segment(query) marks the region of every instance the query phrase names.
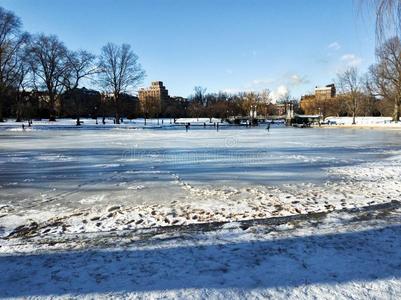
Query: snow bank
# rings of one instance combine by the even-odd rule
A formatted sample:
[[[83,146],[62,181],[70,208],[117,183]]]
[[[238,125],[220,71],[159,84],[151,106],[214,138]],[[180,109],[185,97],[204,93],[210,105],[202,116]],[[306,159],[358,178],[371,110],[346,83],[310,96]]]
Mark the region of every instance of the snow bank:
[[[356,125],[381,125],[385,124],[389,126],[392,121],[392,117],[356,117],[355,119]],[[353,119],[352,117],[327,117],[324,121],[328,122],[333,125],[352,125]]]
[[[192,125],[204,125],[204,124],[208,125],[212,125],[215,123],[222,123],[222,119],[218,118],[180,118],[176,120],[177,125],[178,124],[185,124],[189,123]]]

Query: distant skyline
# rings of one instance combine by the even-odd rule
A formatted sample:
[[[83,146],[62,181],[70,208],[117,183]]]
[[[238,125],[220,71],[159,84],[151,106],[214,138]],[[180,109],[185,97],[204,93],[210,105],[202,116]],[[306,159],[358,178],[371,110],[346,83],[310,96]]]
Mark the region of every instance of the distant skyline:
[[[199,85],[206,87],[208,92],[224,91],[229,92],[269,89],[277,97],[288,90],[296,98],[309,91],[313,91],[314,87],[331,83],[338,72],[349,66],[357,66],[363,73],[375,60],[375,42],[373,17],[358,12],[356,1],[344,0],[302,0],[240,1],[216,0],[212,1],[156,0],[136,1],[88,0],[84,1],[16,0],[0,0],[0,6],[15,12],[22,20],[24,30],[33,33],[55,34],[71,49],[86,49],[98,55],[102,46],[108,42],[131,44],[147,75],[141,87],[145,87],[155,80],[163,81],[170,94],[187,97],[193,92],[193,87]]]

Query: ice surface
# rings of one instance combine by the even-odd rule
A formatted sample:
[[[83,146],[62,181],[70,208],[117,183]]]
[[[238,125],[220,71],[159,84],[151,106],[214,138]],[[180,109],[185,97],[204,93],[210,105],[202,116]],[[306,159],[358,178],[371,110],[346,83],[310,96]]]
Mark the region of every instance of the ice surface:
[[[3,234],[7,234],[14,228],[31,220],[47,222],[41,213],[63,219],[69,224],[67,231],[77,232],[153,226],[220,220],[266,217],[365,205],[369,203],[389,201],[387,194],[390,190],[396,195],[400,194],[397,184],[400,173],[398,156],[400,152],[401,132],[389,131],[272,128],[269,133],[264,128],[252,129],[227,127],[219,131],[200,128],[187,131],[181,127],[169,127],[158,129],[107,129],[93,125],[91,130],[82,129],[54,129],[16,132],[5,130],[0,131],[0,224]],[[110,214],[107,208],[112,205],[122,206],[118,213]],[[372,175],[383,180],[372,183]]]

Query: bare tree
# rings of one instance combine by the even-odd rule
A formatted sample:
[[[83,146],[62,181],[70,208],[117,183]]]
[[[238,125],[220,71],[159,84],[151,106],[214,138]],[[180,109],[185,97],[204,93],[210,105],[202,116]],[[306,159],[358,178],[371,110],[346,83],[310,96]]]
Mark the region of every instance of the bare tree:
[[[400,61],[401,57],[400,50],[401,22],[401,0],[359,0],[362,6],[374,9],[376,20],[376,35],[378,43],[380,46],[376,53],[379,61],[377,65],[371,67],[370,74],[373,79],[372,89],[377,94],[388,102],[389,99],[393,99],[394,103],[393,120],[398,123],[400,115],[400,101],[401,95],[399,85],[401,76],[397,78],[400,73]],[[389,69],[394,69],[390,71],[394,74],[390,75]],[[389,37],[394,37],[389,39]]]
[[[361,97],[362,93],[362,81],[358,73],[358,68],[352,67],[339,74],[338,75],[338,85],[342,93],[339,97],[343,99],[347,105],[349,113],[351,114],[353,119],[352,124],[356,124],[355,120],[359,107]]]
[[[67,62],[67,67],[65,75],[63,79],[63,83],[67,89],[72,90],[78,88],[81,81],[85,78],[87,78],[97,73],[99,69],[95,64],[96,55],[84,50],[80,50],[78,51],[72,51],[68,52],[66,56]]]
[[[261,103],[263,103],[267,105],[271,103],[272,102],[272,98],[271,91],[269,89],[266,89],[262,90],[259,94],[259,98]]]
[[[271,105],[272,99],[271,93],[269,89],[265,89],[261,91],[258,96],[259,108],[266,118],[267,118],[268,110],[270,103]]]
[[[204,111],[204,108],[201,103],[200,103],[196,101],[190,101],[188,109],[188,113],[190,117],[196,117],[198,121]]]
[[[39,80],[39,86],[44,88],[47,90],[47,94],[49,101],[49,121],[55,121],[56,111],[55,105],[57,98],[61,93],[64,87],[63,80],[68,67],[67,54],[67,50],[63,43],[54,35],[48,35],[40,34],[33,37],[27,52],[31,68],[35,76],[36,80]]]
[[[144,115],[145,126],[148,118],[152,118],[159,117],[161,110],[161,102],[159,98],[151,96],[152,95],[146,95],[142,100],[140,103],[141,109]]]
[[[243,111],[244,111],[246,115],[249,115],[251,111],[252,110],[257,106],[258,102],[258,94],[255,92],[251,91],[249,92],[245,92],[241,93],[242,101],[241,103]]]
[[[378,63],[370,68],[371,83],[370,88],[373,92],[373,94],[381,98],[387,99],[391,99],[394,105],[393,114],[393,121],[398,122],[400,117],[401,89],[401,43],[399,37],[395,37],[390,39],[381,45],[377,50]]]
[[[21,122],[23,117],[29,117],[30,120],[32,116],[26,116],[25,106],[25,97],[28,88],[32,86],[32,81],[31,70],[28,62],[24,54],[23,55],[25,49],[19,49],[21,50],[17,57],[17,67],[14,86],[15,90],[16,103],[16,122]]]
[[[194,89],[194,94],[192,98],[193,98],[193,100],[205,106],[207,105],[207,101],[205,95],[206,97],[206,91],[207,89],[201,86],[195,86]]]
[[[138,61],[138,57],[131,49],[130,45],[124,44],[119,46],[112,43],[108,43],[102,48],[99,62],[100,80],[101,84],[107,91],[113,95],[115,107],[115,115],[116,123],[120,124],[120,94],[136,87],[142,81],[145,76],[145,73]]]
[[[76,124],[77,126],[81,125],[80,118],[82,111],[82,106],[84,100],[78,92],[78,88],[82,80],[91,76],[97,73],[98,69],[95,64],[95,60],[96,56],[84,50],[77,51],[71,51],[67,53],[67,67],[65,72],[63,75],[63,84],[66,90],[66,91],[73,100],[73,109],[75,110],[76,118]]]
[[[369,71],[362,76],[362,90],[363,96],[362,94],[359,112],[364,116],[373,116],[378,114],[379,113],[377,107],[378,104],[378,100],[376,96],[372,93],[371,86],[371,79]]]
[[[3,121],[3,100],[5,92],[11,87],[14,87],[18,80],[19,58],[20,51],[29,38],[29,34],[22,33],[21,28],[22,24],[19,18],[15,14],[0,7],[0,121]]]
[[[400,36],[401,32],[401,0],[359,0],[360,4],[368,8],[369,10],[373,8],[376,20],[376,35],[379,42],[385,41],[389,36],[393,36],[395,35]]]

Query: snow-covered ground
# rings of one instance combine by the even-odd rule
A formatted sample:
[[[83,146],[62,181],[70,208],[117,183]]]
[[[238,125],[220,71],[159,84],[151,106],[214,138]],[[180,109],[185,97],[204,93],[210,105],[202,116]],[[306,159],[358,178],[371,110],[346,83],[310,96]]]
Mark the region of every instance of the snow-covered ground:
[[[217,118],[180,118],[176,120],[176,123],[181,124],[185,124],[189,123],[192,125],[204,125],[204,124],[208,125],[212,125],[215,123],[222,123],[222,120]]]
[[[225,224],[215,231],[171,231],[167,232],[153,231],[99,234],[84,236],[55,237],[6,240],[0,250],[0,297],[60,298],[145,299],[355,299],[398,299],[401,292],[401,210],[399,204],[394,208],[360,212],[340,212],[274,225],[263,225],[244,227],[236,223]]]
[[[148,242],[142,235],[140,246],[131,244],[110,248],[109,233],[130,232],[129,241],[137,240],[135,230],[220,221],[227,222],[349,209],[401,199],[401,131],[357,131],[349,129],[295,129],[291,128],[253,129],[224,128],[218,132],[210,128],[186,131],[181,128],[155,128],[148,130],[129,128],[113,128],[102,130],[94,129],[63,129],[15,131],[5,126],[0,131],[0,297],[87,295],[90,299],[94,294],[141,297],[146,292],[149,297],[206,298],[281,297],[308,298],[312,295],[333,298],[354,296],[359,299],[371,293],[375,296],[395,297],[400,292],[399,271],[401,267],[399,248],[399,217],[386,219],[388,215],[399,216],[399,210],[349,224],[347,214],[334,213],[319,226],[308,223],[300,229],[293,224],[280,225],[270,233],[270,229],[256,228],[243,231],[237,228],[202,234],[182,234],[173,238],[161,236]],[[96,247],[80,242],[80,237],[93,234],[99,242]],[[379,244],[383,244],[387,257],[379,258]],[[367,242],[368,248],[358,256],[361,244]],[[372,256],[377,264],[364,260]],[[119,237],[110,239],[118,244]]]
[[[390,117],[356,117],[355,120],[356,125],[367,126],[371,126],[390,127],[388,128],[395,127],[401,127],[401,124],[399,124],[392,122],[392,118]],[[327,117],[324,121],[328,122],[333,125],[352,125],[353,121],[353,117]]]

